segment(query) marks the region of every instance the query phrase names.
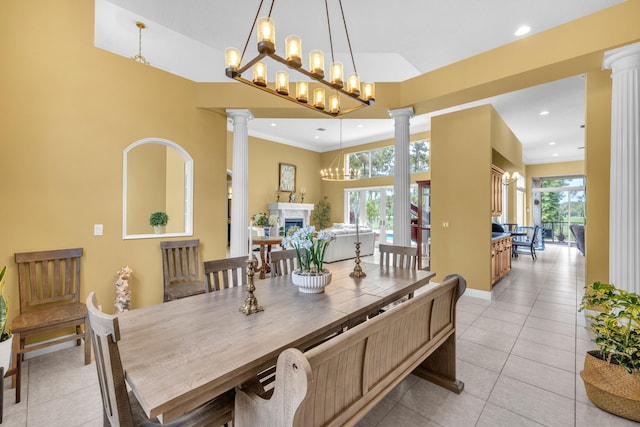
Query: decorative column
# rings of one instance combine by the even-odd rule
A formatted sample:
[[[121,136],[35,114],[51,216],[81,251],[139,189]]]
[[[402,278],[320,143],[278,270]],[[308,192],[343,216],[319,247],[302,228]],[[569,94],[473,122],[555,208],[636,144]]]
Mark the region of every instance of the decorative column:
[[[394,213],[393,242],[394,245],[411,246],[410,201],[410,166],[409,159],[410,127],[410,119],[414,115],[412,107],[388,111],[390,115],[395,121],[394,144],[395,151],[394,166],[394,202],[393,215]]]
[[[640,46],[640,42],[604,53],[603,69],[612,69],[611,167],[610,172],[610,224],[609,281],[617,287],[631,292],[640,293],[640,225]]]
[[[248,202],[248,123],[253,117],[250,111],[245,109],[229,109],[225,111],[233,121],[232,196],[231,228],[230,251],[230,256],[233,257],[243,256],[249,254],[249,232],[248,227],[249,223]]]

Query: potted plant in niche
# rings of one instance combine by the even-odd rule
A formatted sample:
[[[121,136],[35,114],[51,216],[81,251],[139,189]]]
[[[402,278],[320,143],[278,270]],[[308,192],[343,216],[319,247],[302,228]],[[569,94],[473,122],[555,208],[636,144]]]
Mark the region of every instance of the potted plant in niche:
[[[6,300],[4,297],[4,280],[6,272],[6,266],[4,266],[0,272],[0,366],[4,367],[4,372],[6,373],[9,367],[11,355],[13,336],[10,331],[6,330],[6,324],[8,312],[8,305]]]
[[[150,224],[154,229],[154,233],[158,234],[162,234],[165,232],[165,228],[167,224],[169,219],[168,215],[165,212],[159,211],[151,214],[150,217]]]
[[[295,249],[299,268],[292,272],[292,280],[294,285],[298,286],[300,291],[304,293],[321,293],[331,280],[331,272],[323,266],[326,251],[329,245],[335,238],[335,234],[327,230],[316,231],[314,226],[308,226],[300,228],[291,227],[282,242],[283,246],[289,249]]]
[[[592,321],[587,327],[594,335],[593,340],[601,349],[587,352],[583,370],[580,374],[583,380],[588,397],[597,406],[616,415],[640,422],[640,296],[617,288],[608,283],[595,282],[585,288],[585,294],[582,299],[581,310],[593,310],[586,316]]]

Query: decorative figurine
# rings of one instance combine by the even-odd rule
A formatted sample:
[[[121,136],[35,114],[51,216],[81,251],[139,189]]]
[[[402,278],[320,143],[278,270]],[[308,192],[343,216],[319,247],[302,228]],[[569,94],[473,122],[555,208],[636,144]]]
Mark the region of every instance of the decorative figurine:
[[[117,273],[118,275],[118,279],[115,284],[115,301],[114,305],[117,312],[129,311],[131,300],[131,295],[130,286],[128,281],[132,272],[134,272],[127,266],[121,268]]]
[[[291,203],[295,203],[296,198],[296,194],[293,192],[292,191],[289,198],[289,202]]]

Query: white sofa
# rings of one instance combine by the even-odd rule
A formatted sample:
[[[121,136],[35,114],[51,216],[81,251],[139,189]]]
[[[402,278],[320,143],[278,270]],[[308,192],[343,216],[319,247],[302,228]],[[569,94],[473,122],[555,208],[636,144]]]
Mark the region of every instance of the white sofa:
[[[329,230],[336,234],[336,239],[329,246],[325,254],[325,262],[329,263],[342,260],[355,258],[356,226],[351,224],[343,224],[335,223]],[[364,226],[359,226],[359,238],[361,243],[360,248],[360,256],[362,257],[374,254],[374,248],[375,234],[371,228]]]

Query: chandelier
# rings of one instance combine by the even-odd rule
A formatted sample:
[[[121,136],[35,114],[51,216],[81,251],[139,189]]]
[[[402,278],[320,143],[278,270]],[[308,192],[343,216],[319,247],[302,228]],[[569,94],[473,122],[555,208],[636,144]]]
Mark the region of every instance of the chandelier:
[[[329,168],[323,169],[320,172],[322,180],[327,181],[334,181],[336,182],[341,181],[360,180],[360,170],[353,168],[349,168],[345,158],[345,156],[342,145],[342,120],[340,120],[340,151],[339,153],[330,165]]]
[[[142,35],[142,30],[146,28],[146,25],[142,22],[139,21],[135,23],[139,30],[139,49],[138,54],[130,58],[134,60],[134,61],[142,63],[146,65],[149,65],[149,63],[144,56],[142,56],[141,46],[142,44],[142,38],[141,33]]]
[[[289,35],[285,40],[285,58],[276,53],[275,23],[270,17],[276,0],[272,0],[268,15],[258,18],[264,0],[261,1],[242,53],[237,48],[226,48],[225,53],[225,74],[231,78],[281,98],[334,117],[342,115],[372,105],[375,100],[375,83],[361,83],[355,65],[342,5],[342,0],[338,0],[353,69],[353,73],[344,78],[344,68],[342,63],[335,61],[328,0],[325,0],[325,6],[331,57],[328,80],[325,79],[324,54],[321,50],[310,50],[308,69],[303,68],[302,53],[302,41],[299,36]],[[283,70],[276,71],[274,83],[269,83],[267,77],[267,65],[263,60],[266,56],[317,83],[312,85],[307,81],[296,81],[294,94],[289,84],[289,74]],[[242,65],[249,41],[256,25],[258,55]],[[241,76],[252,68],[252,76],[251,80]],[[327,99],[326,88],[331,92]],[[347,101],[343,106],[340,101]]]

